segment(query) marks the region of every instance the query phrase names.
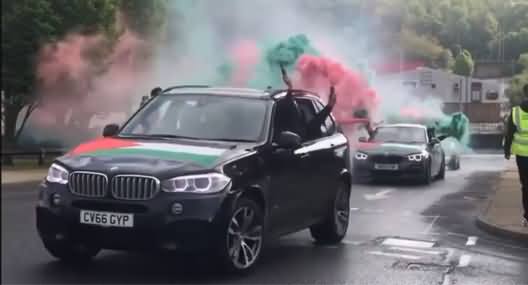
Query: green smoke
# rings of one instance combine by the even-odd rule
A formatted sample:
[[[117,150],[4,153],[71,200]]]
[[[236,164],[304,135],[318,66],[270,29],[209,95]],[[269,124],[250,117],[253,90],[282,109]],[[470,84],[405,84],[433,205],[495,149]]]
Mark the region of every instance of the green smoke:
[[[399,115],[394,113],[388,116],[385,121],[387,123],[413,123],[426,125],[429,128],[435,128],[435,135],[442,135],[454,138],[462,145],[466,147],[469,146],[470,140],[470,122],[467,116],[464,113],[459,112],[449,115],[443,115],[440,117],[433,116],[413,117]]]
[[[298,59],[304,54],[318,55],[319,54],[315,48],[311,44],[307,36],[303,34],[300,34],[290,37],[286,40],[275,44],[267,48],[263,48],[264,52],[262,58],[255,71],[255,75],[249,83],[250,86],[256,88],[265,88],[268,86],[278,87],[283,85],[281,77],[280,66],[283,65],[290,74],[291,74]]]
[[[263,51],[262,57],[257,65],[254,69],[254,75],[248,84],[249,87],[263,89],[269,86],[277,87],[283,85],[280,69],[281,65],[285,67],[289,74],[292,74],[298,59],[304,54],[319,55],[317,51],[311,44],[307,36],[303,34],[298,34],[280,42],[266,45],[262,43],[258,44],[259,49]],[[222,85],[226,85],[230,83],[236,67],[232,61],[226,60],[217,67],[215,83]]]
[[[456,138],[460,143],[466,146],[469,145],[470,134],[470,130],[469,126],[470,122],[467,116],[460,112],[458,112],[447,116],[439,121],[435,122],[434,126],[437,134]]]

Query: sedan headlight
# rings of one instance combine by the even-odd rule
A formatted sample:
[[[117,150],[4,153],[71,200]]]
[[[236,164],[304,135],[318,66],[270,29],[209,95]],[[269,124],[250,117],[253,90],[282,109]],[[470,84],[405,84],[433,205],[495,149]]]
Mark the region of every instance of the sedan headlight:
[[[408,158],[410,161],[414,161],[419,162],[423,160],[428,158],[429,155],[428,152],[424,151],[422,153],[414,154],[409,155]]]
[[[48,173],[46,179],[47,181],[52,183],[67,184],[68,182],[68,177],[69,173],[66,169],[59,165],[54,163],[55,164],[52,164],[48,171]]]
[[[354,155],[355,159],[360,160],[366,160],[368,157],[368,155],[364,153],[360,152],[356,152],[355,157]]]
[[[219,173],[211,173],[207,174],[192,175],[173,178],[162,182],[162,190],[166,192],[175,193],[189,192],[192,193],[214,193],[222,191],[232,180],[228,177]]]

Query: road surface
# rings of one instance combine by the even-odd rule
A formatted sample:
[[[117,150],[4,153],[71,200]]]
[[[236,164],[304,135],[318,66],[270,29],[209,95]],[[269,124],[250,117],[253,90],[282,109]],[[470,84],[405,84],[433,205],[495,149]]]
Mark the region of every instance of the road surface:
[[[314,246],[307,231],[291,235],[272,244],[254,272],[245,276],[232,276],[220,273],[205,259],[197,257],[173,257],[132,254],[109,251],[102,252],[94,263],[80,267],[68,266],[57,263],[44,249],[35,231],[34,206],[37,197],[35,184],[18,184],[2,188],[2,283],[9,284],[62,284],[83,283],[87,284],[118,283],[146,284],[189,283],[222,284],[400,284],[467,285],[471,284],[486,285],[528,285],[528,245],[496,238],[477,230],[474,220],[504,165],[502,158],[496,155],[475,155],[463,158],[461,170],[447,172],[446,181],[438,181],[427,187],[402,183],[367,185],[354,185],[351,200],[351,218],[348,236],[342,245],[323,247]]]

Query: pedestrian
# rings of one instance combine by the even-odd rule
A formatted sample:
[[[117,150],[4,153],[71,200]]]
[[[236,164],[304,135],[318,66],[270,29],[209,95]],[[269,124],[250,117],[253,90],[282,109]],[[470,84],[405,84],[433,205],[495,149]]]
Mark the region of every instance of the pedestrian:
[[[509,160],[511,155],[511,154],[515,155],[522,187],[522,200],[524,211],[524,215],[522,219],[522,224],[524,227],[528,227],[528,84],[526,84],[523,89],[523,96],[521,104],[518,106],[513,107],[507,124],[504,148],[505,158]]]

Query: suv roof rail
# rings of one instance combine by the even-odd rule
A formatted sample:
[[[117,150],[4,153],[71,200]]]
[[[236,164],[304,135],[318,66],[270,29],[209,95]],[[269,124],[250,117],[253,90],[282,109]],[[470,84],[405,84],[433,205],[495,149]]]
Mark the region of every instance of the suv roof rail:
[[[292,92],[294,94],[299,93],[303,93],[309,95],[313,95],[317,96],[317,94],[313,92],[307,90],[301,89],[276,89],[269,91],[269,96],[275,99],[281,98],[283,96],[278,96],[282,93],[288,92]]]
[[[198,85],[182,85],[172,86],[167,88],[163,90],[163,93],[176,89],[183,88],[208,88],[211,86],[207,85],[202,85],[196,84]]]

